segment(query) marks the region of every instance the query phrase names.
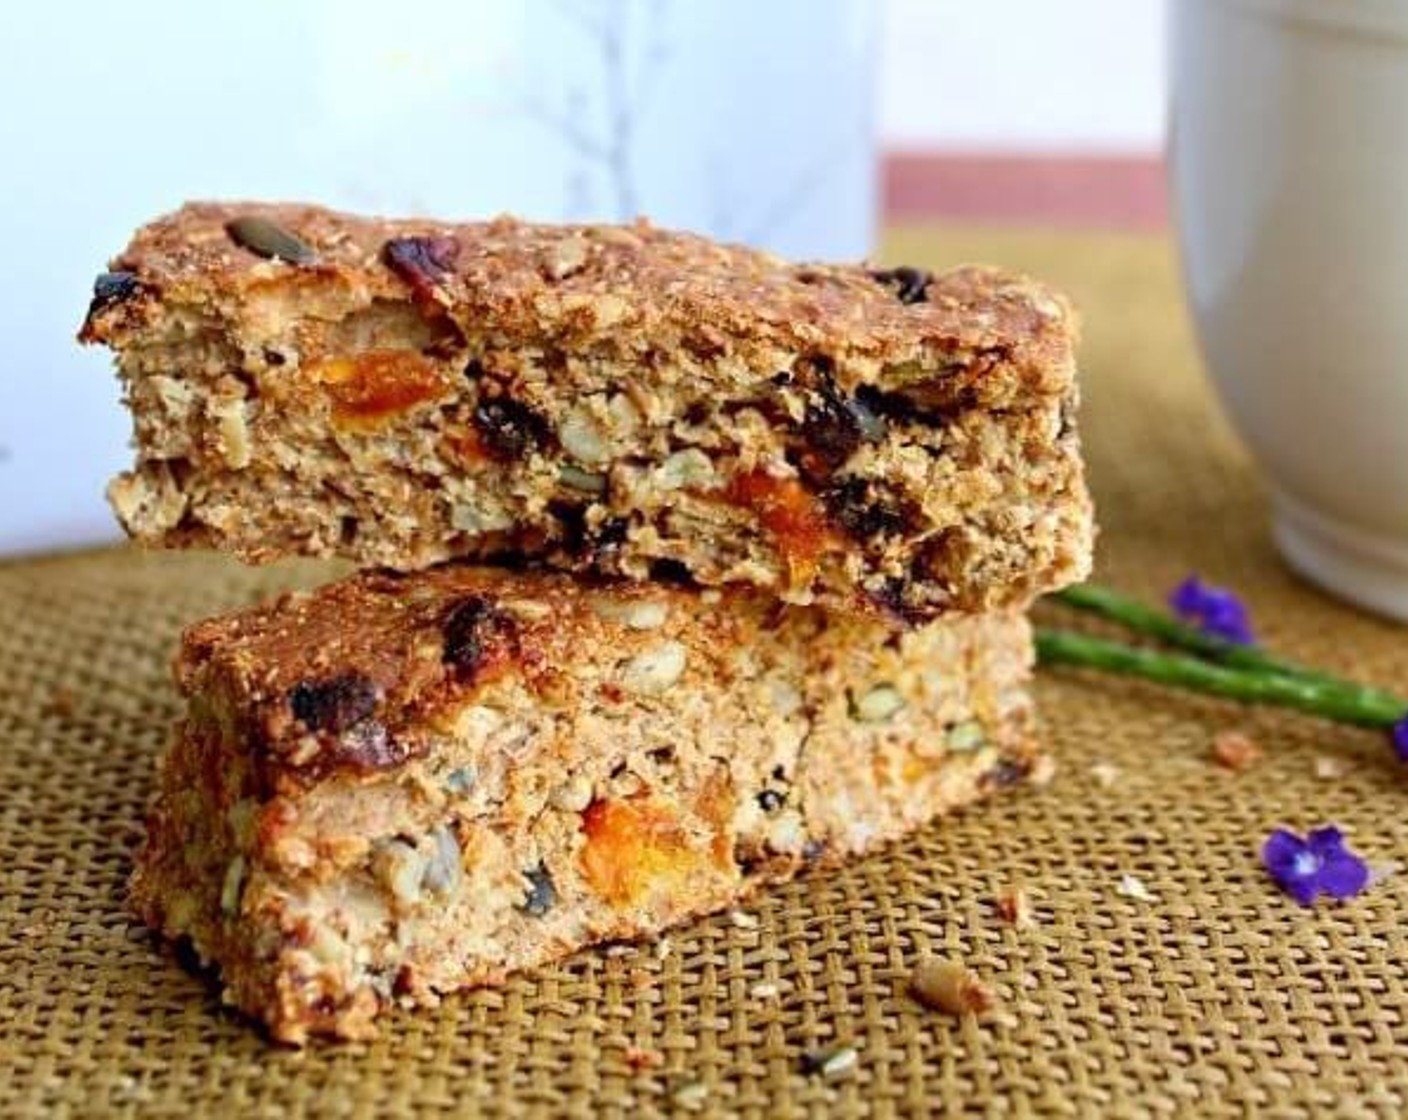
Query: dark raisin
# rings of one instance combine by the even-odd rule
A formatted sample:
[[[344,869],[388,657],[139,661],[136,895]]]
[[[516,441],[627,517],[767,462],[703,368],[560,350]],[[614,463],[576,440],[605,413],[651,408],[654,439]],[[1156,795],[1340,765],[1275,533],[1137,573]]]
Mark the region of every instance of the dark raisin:
[[[833,375],[834,364],[824,356],[812,359],[808,387],[805,394],[805,410],[801,430],[806,446],[800,465],[816,481],[823,479],[845,462],[862,442],[877,442],[885,437],[885,422],[859,397],[849,398],[836,385]]]
[[[471,381],[481,380],[485,372],[485,368],[480,358],[476,357],[470,359],[467,363],[464,372],[464,376]]]
[[[872,493],[872,484],[864,479],[851,477],[843,480],[824,491],[822,497],[830,515],[854,540],[865,541],[881,536],[897,535],[905,531],[910,521],[903,512],[885,503]]]
[[[823,377],[816,388],[808,393],[802,428],[802,433],[808,452],[832,471],[846,461],[862,441],[858,423],[829,377]]]
[[[214,964],[203,961],[199,952],[189,936],[179,936],[172,945],[177,964],[191,975],[199,977],[211,976],[217,968]]]
[[[460,251],[459,241],[449,236],[415,236],[389,239],[383,249],[383,262],[411,287],[413,294],[422,299],[433,299],[439,283],[454,266]]]
[[[322,681],[303,681],[288,692],[288,702],[293,715],[312,731],[341,732],[371,715],[376,706],[378,693],[375,683],[363,674],[352,671]]]
[[[628,519],[617,517],[611,517],[601,523],[593,534],[593,546],[597,552],[614,550],[627,541],[630,524]]]
[[[492,645],[511,637],[514,628],[511,618],[496,608],[491,601],[477,596],[473,596],[459,602],[450,611],[442,627],[444,642],[442,656],[444,663],[465,671],[474,671]]]
[[[775,781],[782,782],[786,782],[786,770],[783,764],[777,764],[772,771],[772,776]]]
[[[684,416],[686,423],[695,426],[703,425],[708,419],[711,413],[710,406],[703,402],[696,401],[692,403],[685,409]]]
[[[547,420],[527,405],[505,396],[482,398],[474,412],[474,424],[489,450],[501,458],[510,460],[523,458],[530,450],[548,445],[551,438],[551,428]]]
[[[906,266],[901,266],[892,269],[871,271],[870,275],[876,282],[893,291],[902,304],[909,305],[927,301],[927,288],[932,279],[932,274],[927,271]]]
[[[587,513],[590,507],[567,501],[556,500],[549,503],[548,510],[560,522],[562,547],[572,557],[596,565],[611,555],[627,540],[630,524],[629,519],[610,517],[594,527],[589,524]]]
[[[557,900],[557,892],[550,873],[544,864],[540,862],[536,867],[524,873],[530,884],[525,900],[518,908],[522,912],[533,917],[543,917],[552,909]]]
[[[134,274],[124,271],[102,273],[94,279],[92,299],[88,311],[89,318],[112,305],[127,299],[136,294],[141,289],[141,285]]]
[[[918,624],[926,619],[926,612],[910,603],[913,588],[909,581],[897,576],[887,578],[877,587],[866,587],[866,596],[881,609],[899,621],[908,625]]]
[[[655,582],[684,586],[692,586],[693,580],[689,568],[681,561],[671,558],[659,558],[651,562],[649,570],[649,579]]]
[[[271,367],[280,367],[286,364],[286,358],[284,354],[277,350],[270,348],[265,348],[263,352],[263,358],[266,364]]]
[[[941,427],[949,420],[953,409],[946,410],[938,407],[927,407],[903,393],[883,391],[873,386],[862,386],[857,389],[856,400],[873,415],[898,423],[919,423],[931,427]]]
[[[785,804],[785,796],[777,791],[770,788],[766,788],[758,794],[757,799],[759,805],[764,812],[769,813],[775,812]]]
[[[586,518],[587,506],[577,503],[559,500],[551,500],[548,505],[548,511],[561,525],[560,535],[564,551],[575,556],[581,555],[585,552],[588,532]]]
[[[232,220],[225,225],[226,234],[237,244],[258,256],[268,259],[278,259],[297,265],[310,265],[316,263],[319,255],[313,248],[288,229],[266,218],[255,216],[244,216]]]

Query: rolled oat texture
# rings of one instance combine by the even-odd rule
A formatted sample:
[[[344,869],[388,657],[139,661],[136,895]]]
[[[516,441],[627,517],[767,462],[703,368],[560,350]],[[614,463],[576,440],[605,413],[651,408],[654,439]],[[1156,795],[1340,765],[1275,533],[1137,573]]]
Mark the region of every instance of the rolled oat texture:
[[[651,935],[690,916],[735,905],[760,886],[867,850],[1024,775],[1036,761],[1027,691],[1031,652],[1028,623],[1015,611],[894,630],[880,620],[782,604],[759,592],[709,594],[668,587],[449,565],[411,576],[369,573],[194,626],[185,633],[176,673],[189,707],[163,765],[134,882],[134,905],[143,919],[219,967],[227,998],[292,1043],[318,1033],[360,1038],[390,1001],[426,1004],[457,988],[489,984],[592,943]]]
[[[524,554],[579,572],[752,585],[788,600],[855,612],[882,611],[905,622],[1020,604],[1086,574],[1093,531],[1076,430],[1075,315],[1066,301],[1030,279],[976,266],[942,272],[801,264],[648,226],[542,226],[506,219],[477,224],[368,220],[301,205],[193,204],[142,229],[99,281],[80,337],[112,347],[135,423],[136,466],[111,484],[110,500],[128,532],[151,545],[217,547],[258,562],[301,553],[411,571],[448,558]]]

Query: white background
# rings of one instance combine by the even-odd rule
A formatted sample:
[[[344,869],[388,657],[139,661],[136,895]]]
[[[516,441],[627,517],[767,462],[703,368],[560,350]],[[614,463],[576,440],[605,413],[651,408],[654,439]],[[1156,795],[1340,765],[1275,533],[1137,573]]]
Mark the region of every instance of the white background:
[[[1163,143],[1165,67],[1162,0],[886,0],[880,76],[880,131],[883,144],[892,148],[1021,151],[1157,152]]]

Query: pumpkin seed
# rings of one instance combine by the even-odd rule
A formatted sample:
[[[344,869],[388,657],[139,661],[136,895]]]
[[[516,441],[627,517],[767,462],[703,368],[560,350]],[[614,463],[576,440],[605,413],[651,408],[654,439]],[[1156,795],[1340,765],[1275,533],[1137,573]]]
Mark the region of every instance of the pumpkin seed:
[[[260,216],[243,216],[227,222],[225,229],[230,238],[244,248],[266,259],[279,259],[297,265],[309,265],[317,262],[318,255],[313,248],[290,231],[274,222]]]
[[[879,684],[870,689],[854,701],[851,714],[855,719],[865,722],[885,722],[905,707],[905,701],[901,694],[890,684]]]
[[[968,752],[976,750],[985,743],[985,734],[983,726],[978,720],[968,720],[955,725],[946,732],[946,745],[949,750],[955,752]]]
[[[571,464],[564,463],[559,466],[559,481],[566,487],[586,493],[599,495],[605,492],[607,484],[606,476],[585,471]]]

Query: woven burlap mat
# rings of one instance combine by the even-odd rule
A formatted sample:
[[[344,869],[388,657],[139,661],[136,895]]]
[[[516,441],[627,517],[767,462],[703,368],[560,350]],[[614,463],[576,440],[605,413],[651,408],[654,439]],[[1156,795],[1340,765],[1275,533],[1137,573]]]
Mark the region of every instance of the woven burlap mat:
[[[1296,716],[1257,712],[1115,680],[1051,675],[1039,685],[1048,739],[1062,769],[1048,789],[1023,791],[927,830],[892,851],[766,894],[750,907],[756,929],[715,918],[673,933],[669,953],[590,954],[418,1015],[395,1013],[372,1045],[276,1049],[123,914],[122,896],[137,826],[176,701],[165,670],[181,624],[327,572],[311,565],[255,572],[218,559],[112,552],[12,563],[0,569],[0,1115],[664,1115],[694,1106],[719,1115],[1279,1116],[1404,1114],[1408,1092],[1408,872],[1390,875],[1352,903],[1303,911],[1275,890],[1258,867],[1257,846],[1270,827],[1337,821],[1374,862],[1408,854],[1408,778],[1377,737]],[[1167,246],[1153,238],[907,231],[891,236],[890,259],[925,264],[979,258],[1026,268],[1065,286],[1087,311],[1085,432],[1102,521],[1101,577],[1154,598],[1191,569],[1244,590],[1266,640],[1289,653],[1385,685],[1408,686],[1408,633],[1334,603],[1292,578],[1273,556],[1256,482],[1202,385]],[[989,1018],[958,1020],[922,1008],[905,994],[913,961],[928,950],[966,960],[997,990],[1001,1004]],[[1210,763],[1210,737],[1224,728],[1244,729],[1267,749],[1261,764],[1237,775]],[[1015,930],[993,912],[996,894],[1020,883],[1035,899],[1037,925]],[[857,1048],[857,1064],[831,1080],[802,1072],[803,1055],[840,1043]],[[1121,875],[1136,875],[1151,897],[1120,892]],[[1345,772],[1322,777],[1327,758]]]

